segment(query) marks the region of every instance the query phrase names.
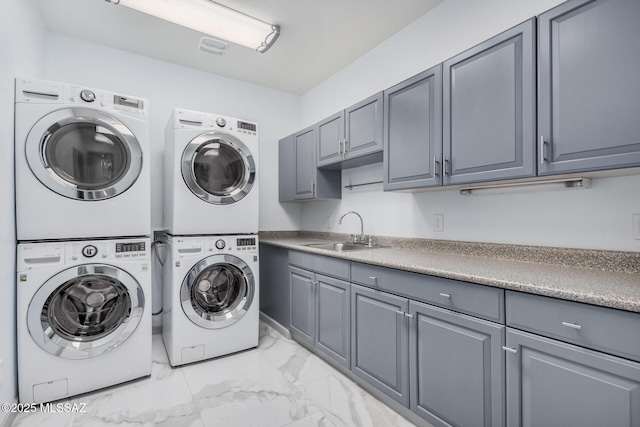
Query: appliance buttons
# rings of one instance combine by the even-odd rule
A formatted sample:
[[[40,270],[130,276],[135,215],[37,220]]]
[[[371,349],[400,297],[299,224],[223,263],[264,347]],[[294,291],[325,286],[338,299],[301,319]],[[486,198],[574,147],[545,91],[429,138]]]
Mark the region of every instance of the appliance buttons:
[[[82,90],[80,94],[81,99],[85,101],[86,102],[94,102],[96,98],[95,93],[90,90]]]
[[[225,241],[220,239],[221,240],[217,240],[215,243],[216,248],[220,250],[224,249],[225,245]]]
[[[95,256],[98,252],[97,248],[95,246],[91,245],[87,245],[82,248],[82,255],[88,258],[91,258]]]
[[[226,120],[224,118],[220,117],[219,116],[216,120],[216,124],[220,127],[225,127],[226,125]]]

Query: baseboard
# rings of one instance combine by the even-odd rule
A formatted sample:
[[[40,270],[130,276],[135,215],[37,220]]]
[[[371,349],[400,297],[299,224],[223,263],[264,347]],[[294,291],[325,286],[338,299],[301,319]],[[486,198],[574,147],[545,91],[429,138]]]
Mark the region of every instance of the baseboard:
[[[288,339],[292,338],[289,330],[278,322],[272,318],[262,312],[260,312],[259,316],[261,321],[265,323],[270,326],[279,333]]]
[[[0,427],[10,427],[15,419],[17,415],[17,412],[12,412],[6,413],[2,412],[0,415],[3,418],[0,418]],[[17,402],[16,398],[12,403],[17,403]]]

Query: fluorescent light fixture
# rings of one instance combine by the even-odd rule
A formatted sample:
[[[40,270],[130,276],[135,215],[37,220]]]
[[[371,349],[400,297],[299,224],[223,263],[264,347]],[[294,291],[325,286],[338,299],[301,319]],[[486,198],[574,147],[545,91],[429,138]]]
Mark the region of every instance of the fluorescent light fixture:
[[[105,0],[109,3],[121,5],[197,31],[257,50],[258,52],[265,53],[274,43],[280,34],[280,26],[270,24],[208,0]]]
[[[544,180],[509,183],[502,183],[462,187],[459,190],[461,195],[467,196],[485,194],[500,194],[520,192],[542,191],[570,189],[580,189],[589,188],[591,184],[591,178],[577,177],[579,178],[552,179]]]

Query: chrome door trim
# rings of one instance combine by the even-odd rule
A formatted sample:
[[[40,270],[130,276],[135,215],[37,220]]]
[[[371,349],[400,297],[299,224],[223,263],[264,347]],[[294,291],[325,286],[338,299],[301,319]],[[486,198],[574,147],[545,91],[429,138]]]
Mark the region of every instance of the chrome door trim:
[[[27,320],[29,333],[38,346],[49,353],[65,359],[86,359],[104,354],[116,348],[126,341],[140,323],[144,311],[145,295],[137,280],[127,272],[118,268],[104,264],[85,264],[61,271],[46,281],[36,292],[30,302],[27,313]],[[86,275],[100,275],[110,277],[118,281],[126,287],[131,301],[131,311],[128,317],[114,330],[108,335],[95,340],[69,340],[55,333],[47,318],[42,315],[44,305],[53,292],[70,280]]]
[[[190,190],[198,197],[204,201],[213,204],[224,205],[233,204],[244,198],[251,190],[254,184],[256,176],[256,171],[255,164],[252,153],[244,143],[235,137],[226,133],[213,132],[210,132],[199,135],[188,143],[183,152],[181,159],[181,168],[183,179]],[[243,161],[245,169],[245,179],[238,189],[224,196],[220,196],[214,195],[208,192],[199,185],[195,177],[194,164],[194,158],[198,148],[202,145],[210,142],[215,139],[226,145],[238,153]]]
[[[72,199],[84,201],[93,201],[107,199],[118,195],[130,188],[137,179],[141,172],[143,160],[143,154],[139,142],[130,129],[113,116],[97,110],[87,108],[73,107],[53,111],[37,121],[30,131],[25,142],[25,152],[28,164],[32,172],[41,183],[58,194]],[[123,144],[128,157],[128,166],[126,172],[119,180],[107,187],[99,189],[83,189],[59,176],[48,163],[45,157],[45,150],[48,140],[54,132],[63,126],[75,123],[87,123],[102,126],[114,133]]]
[[[185,314],[191,321],[197,325],[207,329],[218,329],[226,327],[240,320],[248,311],[252,303],[255,292],[255,280],[254,275],[251,269],[243,260],[232,255],[227,255],[219,254],[210,256],[202,260],[189,270],[182,283],[180,291],[180,298],[182,307]],[[209,267],[219,264],[227,264],[235,266],[242,272],[246,285],[246,293],[237,305],[229,311],[216,315],[209,313],[198,313],[193,306],[191,296],[193,286],[196,278],[202,271]]]

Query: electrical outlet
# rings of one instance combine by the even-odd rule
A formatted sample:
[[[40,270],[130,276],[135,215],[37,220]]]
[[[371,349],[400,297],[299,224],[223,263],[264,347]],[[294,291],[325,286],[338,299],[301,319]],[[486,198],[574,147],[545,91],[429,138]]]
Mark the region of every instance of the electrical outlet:
[[[640,240],[640,214],[633,214],[632,217],[633,221],[634,239],[639,240]]]
[[[327,216],[326,221],[326,228],[329,230],[333,229],[333,217],[331,216]]]
[[[433,225],[434,231],[439,232],[443,232],[444,230],[444,215],[442,214],[434,214],[433,219]]]

